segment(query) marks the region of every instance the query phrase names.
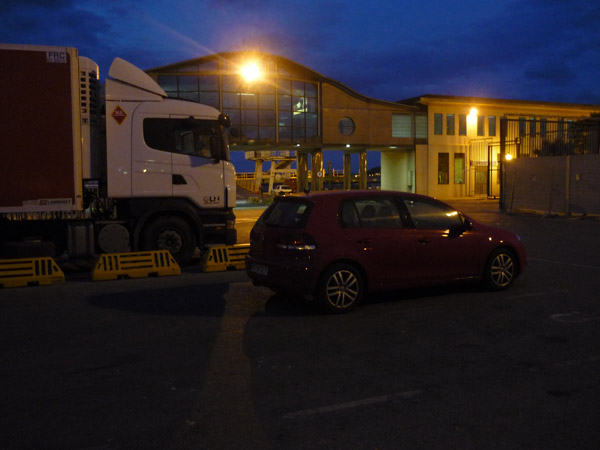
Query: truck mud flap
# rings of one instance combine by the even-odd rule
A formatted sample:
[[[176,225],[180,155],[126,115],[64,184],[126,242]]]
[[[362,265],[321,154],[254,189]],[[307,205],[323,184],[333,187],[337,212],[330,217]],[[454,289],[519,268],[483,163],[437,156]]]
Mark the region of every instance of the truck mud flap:
[[[65,282],[65,277],[63,272],[51,257],[35,257],[33,258],[0,259],[0,287],[18,287],[48,285]]]
[[[179,265],[168,250],[159,250],[155,251],[135,252],[123,253],[101,254],[91,274],[92,281],[115,280],[121,278],[141,278],[153,276],[162,276],[181,275],[181,270]]]
[[[200,265],[203,272],[210,272],[232,270],[241,270],[245,268],[245,256],[248,252],[250,248],[250,244],[237,244],[239,245],[224,246],[226,245],[211,246],[207,248],[202,258]]]

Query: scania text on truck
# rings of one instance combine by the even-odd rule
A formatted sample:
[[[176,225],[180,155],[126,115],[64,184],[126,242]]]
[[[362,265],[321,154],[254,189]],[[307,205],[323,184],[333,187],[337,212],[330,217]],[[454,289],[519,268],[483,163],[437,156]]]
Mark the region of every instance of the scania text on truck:
[[[183,100],[170,99],[165,92],[152,78],[129,62],[116,57],[110,68],[102,97],[98,65],[90,59],[79,55],[76,48],[0,44],[0,86],[3,97],[0,110],[0,257],[14,257],[40,248],[57,256],[64,254],[79,257],[102,253],[168,249],[180,264],[188,263],[198,249],[210,243],[234,244],[236,240],[234,208],[236,196],[235,172],[230,160],[227,132],[230,121],[215,108]]]

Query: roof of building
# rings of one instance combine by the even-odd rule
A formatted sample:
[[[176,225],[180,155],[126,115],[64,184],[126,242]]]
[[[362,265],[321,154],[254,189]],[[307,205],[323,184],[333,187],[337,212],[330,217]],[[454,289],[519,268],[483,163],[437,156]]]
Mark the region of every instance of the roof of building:
[[[369,103],[379,104],[398,109],[413,110],[419,109],[417,105],[408,104],[372,98],[358,92],[344,84],[332,78],[328,77],[305,66],[282,56],[260,52],[250,51],[231,51],[217,53],[158,67],[147,69],[146,72],[154,73],[175,72],[181,74],[186,73],[178,71],[180,68],[196,64],[201,64],[213,60],[221,60],[229,62],[246,56],[271,60],[276,62],[278,66],[295,75],[306,79],[329,84],[356,98]]]
[[[469,103],[483,105],[524,105],[581,109],[600,112],[600,105],[553,102],[529,100],[508,99],[488,98],[480,97],[458,96],[444,95],[426,94],[420,96],[398,101],[399,104],[417,105],[427,104],[427,100],[432,100],[453,103]]]

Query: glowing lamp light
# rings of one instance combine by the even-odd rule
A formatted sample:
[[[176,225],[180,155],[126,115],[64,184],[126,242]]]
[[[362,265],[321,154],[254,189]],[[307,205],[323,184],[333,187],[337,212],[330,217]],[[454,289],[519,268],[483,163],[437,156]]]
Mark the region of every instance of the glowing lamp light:
[[[505,156],[505,160],[507,161],[511,161],[513,158],[514,157],[510,154],[506,154]]]
[[[248,82],[252,82],[258,80],[262,77],[262,71],[257,62],[250,62],[243,65],[240,69],[240,73],[243,78]]]
[[[478,111],[477,109],[473,107],[470,111],[467,117],[467,121],[469,126],[472,126],[476,124],[477,123],[477,119]]]

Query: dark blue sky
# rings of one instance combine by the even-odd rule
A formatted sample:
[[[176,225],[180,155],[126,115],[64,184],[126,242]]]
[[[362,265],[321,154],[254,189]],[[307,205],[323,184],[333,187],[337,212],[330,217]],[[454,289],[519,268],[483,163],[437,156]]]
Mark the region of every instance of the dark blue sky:
[[[72,46],[99,63],[101,74],[105,75],[113,58],[119,56],[145,69],[223,51],[255,49],[284,56],[345,84],[363,94],[391,102],[424,94],[452,95],[594,104],[600,104],[600,0],[470,0],[462,1],[424,0],[416,2],[397,0],[348,1],[328,0],[187,0],[181,1],[145,0],[96,1],[84,0],[4,0],[0,17],[0,42],[9,43]]]
[[[4,0],[0,20],[0,42],[73,46],[100,64],[101,72],[105,74],[113,57],[120,56],[145,69],[221,51],[255,48],[287,57],[335,79],[368,96],[393,101],[425,94],[454,95],[600,104],[600,2],[596,0],[526,0],[504,1],[472,0],[451,2],[439,0],[412,2],[393,0],[354,1],[322,0],[224,0],[147,1],[141,0],[102,1],[76,0]]]

